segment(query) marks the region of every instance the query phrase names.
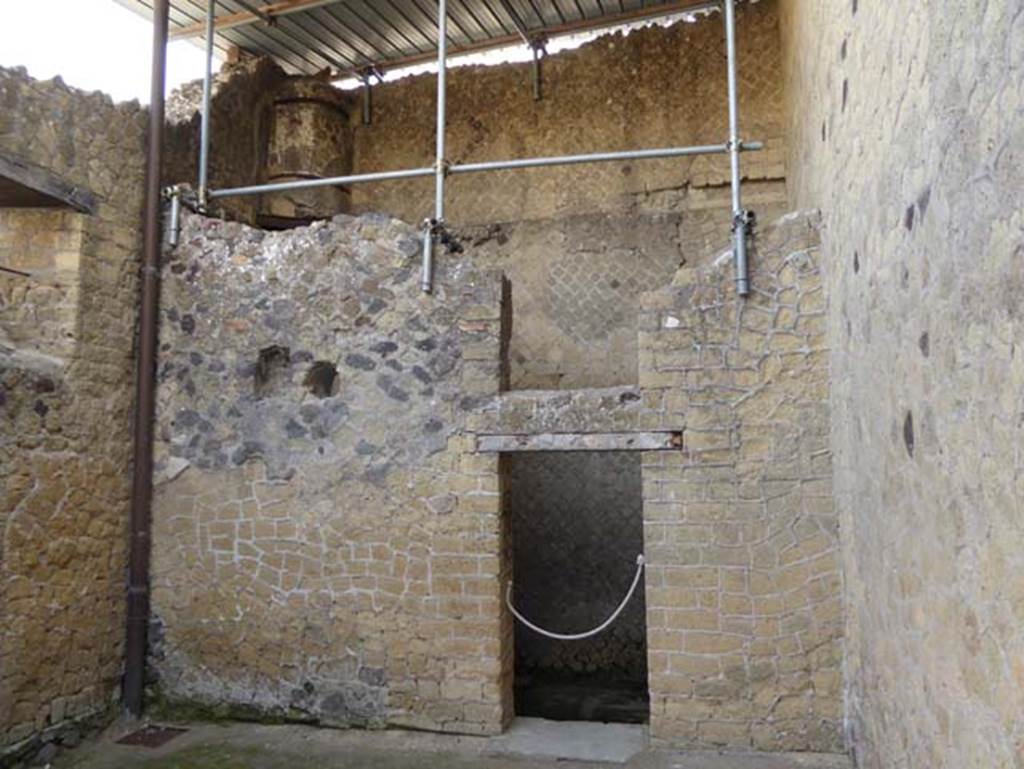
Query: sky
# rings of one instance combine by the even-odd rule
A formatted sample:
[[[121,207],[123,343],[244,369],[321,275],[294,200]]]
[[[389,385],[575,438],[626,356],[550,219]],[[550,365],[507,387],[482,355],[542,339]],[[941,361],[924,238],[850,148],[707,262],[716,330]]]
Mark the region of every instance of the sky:
[[[49,79],[59,74],[68,85],[87,90],[102,90],[118,101],[136,99],[147,104],[149,97],[152,28],[149,21],[111,0],[0,0],[3,17],[0,27],[0,66],[24,66],[36,79]],[[175,41],[168,46],[168,90],[182,83],[202,77],[205,57],[202,48],[186,41]]]

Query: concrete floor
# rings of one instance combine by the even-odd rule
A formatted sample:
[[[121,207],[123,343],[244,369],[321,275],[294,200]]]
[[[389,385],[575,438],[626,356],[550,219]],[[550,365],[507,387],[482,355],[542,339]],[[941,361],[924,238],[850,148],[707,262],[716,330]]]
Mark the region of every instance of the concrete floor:
[[[397,731],[344,731],[298,726],[270,726],[250,724],[184,724],[188,730],[159,749],[119,745],[114,741],[134,729],[123,725],[112,728],[103,738],[58,757],[51,769],[328,769],[607,769],[618,765],[627,769],[852,769],[847,757],[816,754],[721,754],[705,752],[675,752],[647,749],[643,726],[544,722],[537,719],[519,719],[505,736],[492,739]],[[568,756],[584,757],[588,760],[567,760]]]

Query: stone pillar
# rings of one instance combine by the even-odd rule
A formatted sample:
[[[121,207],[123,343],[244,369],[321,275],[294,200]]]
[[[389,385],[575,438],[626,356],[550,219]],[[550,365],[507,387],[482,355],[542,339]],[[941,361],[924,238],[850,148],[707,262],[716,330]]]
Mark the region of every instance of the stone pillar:
[[[336,176],[351,173],[351,140],[343,93],[326,82],[311,78],[293,78],[286,81],[275,93],[271,109],[264,181],[269,183]],[[350,193],[347,187],[331,186],[263,195],[259,219],[262,226],[277,228],[286,228],[333,216],[350,209]]]

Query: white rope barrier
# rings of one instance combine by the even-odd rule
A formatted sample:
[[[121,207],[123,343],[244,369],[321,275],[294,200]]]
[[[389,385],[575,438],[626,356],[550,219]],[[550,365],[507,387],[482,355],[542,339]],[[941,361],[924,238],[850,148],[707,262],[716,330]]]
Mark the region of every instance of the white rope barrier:
[[[528,628],[544,636],[557,640],[581,640],[598,634],[603,631],[613,623],[623,611],[633,595],[639,583],[645,562],[643,554],[637,556],[637,568],[632,582],[626,595],[612,614],[602,623],[594,629],[584,632],[573,634],[564,634],[556,633],[543,629],[527,620],[512,604],[512,584],[511,580],[507,583],[506,596],[506,604],[515,618]]]

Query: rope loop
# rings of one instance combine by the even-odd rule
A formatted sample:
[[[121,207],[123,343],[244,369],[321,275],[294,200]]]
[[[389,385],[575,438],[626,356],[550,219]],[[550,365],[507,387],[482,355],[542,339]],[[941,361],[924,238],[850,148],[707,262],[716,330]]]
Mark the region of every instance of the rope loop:
[[[537,633],[552,639],[569,641],[580,640],[591,637],[600,633],[606,629],[617,619],[631,599],[639,583],[645,563],[644,555],[640,554],[636,560],[637,568],[632,582],[624,598],[612,614],[602,623],[591,630],[574,634],[560,634],[543,629],[527,620],[514,606],[512,602],[512,580],[508,581],[506,592],[506,604],[513,616],[525,626]]]

